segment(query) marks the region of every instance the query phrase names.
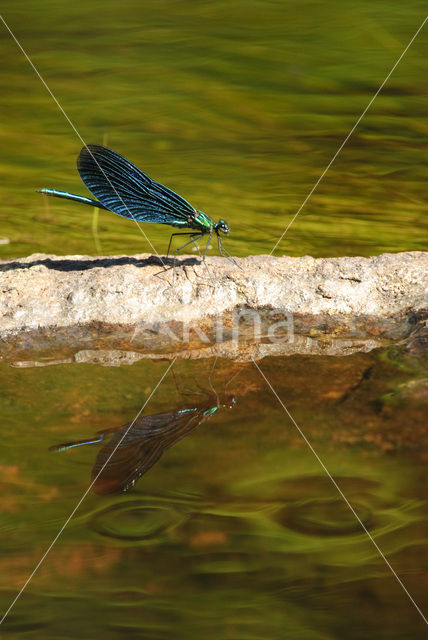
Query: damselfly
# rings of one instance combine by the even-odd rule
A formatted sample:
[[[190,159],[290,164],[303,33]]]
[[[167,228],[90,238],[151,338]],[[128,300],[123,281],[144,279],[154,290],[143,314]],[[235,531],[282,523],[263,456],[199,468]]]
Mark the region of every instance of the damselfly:
[[[164,451],[189,434],[221,408],[232,408],[236,401],[234,396],[225,395],[220,397],[209,397],[205,402],[161,413],[141,417],[133,422],[123,426],[100,431],[91,438],[52,446],[50,451],[63,451],[76,447],[104,442],[112,433],[111,439],[102,447],[97,456],[92,471],[92,488],[96,494],[108,494],[128,491],[138,479],[159,461]]]
[[[205,259],[213,233],[217,236],[220,255],[231,258],[229,252],[223,247],[220,234],[229,235],[229,227],[225,220],[214,221],[205,213],[194,208],[191,204],[168,188],[153,180],[132,163],[116,152],[104,146],[92,144],[83,147],[77,159],[77,168],[82,180],[91,193],[95,196],[97,200],[49,188],[44,188],[37,191],[47,195],[70,200],[107,210],[135,221],[165,224],[182,229],[192,229],[192,232],[178,232],[171,235],[167,255],[169,255],[172,240],[174,236],[189,236],[190,240],[177,249],[174,254],[208,234],[208,239],[202,259]]]

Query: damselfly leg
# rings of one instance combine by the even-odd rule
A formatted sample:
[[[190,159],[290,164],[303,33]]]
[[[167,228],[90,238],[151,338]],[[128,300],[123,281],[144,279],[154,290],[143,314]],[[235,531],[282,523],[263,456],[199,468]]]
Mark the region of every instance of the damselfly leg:
[[[206,234],[202,233],[196,232],[198,233],[184,234],[172,234],[175,235],[190,235],[191,239],[183,245],[178,248],[174,251],[174,261],[173,270],[174,268],[173,275],[173,284],[175,281],[175,270],[177,266],[177,256],[178,252],[185,248],[187,246],[193,243],[194,243],[197,248],[198,248],[196,242]]]
[[[230,261],[236,266],[242,270],[244,270],[243,269],[234,259],[231,255],[224,247],[222,244],[220,236],[219,235],[217,236],[218,240],[218,246],[220,255],[221,255]]]
[[[204,235],[199,232],[177,232],[179,233],[174,233],[171,235],[168,247],[167,254],[167,258],[169,255],[173,237],[178,236],[192,236],[196,240],[196,236],[200,236]],[[187,243],[178,249],[176,251],[180,250],[189,244],[195,240],[191,240],[189,243]],[[175,254],[177,252],[174,252],[174,256]]]

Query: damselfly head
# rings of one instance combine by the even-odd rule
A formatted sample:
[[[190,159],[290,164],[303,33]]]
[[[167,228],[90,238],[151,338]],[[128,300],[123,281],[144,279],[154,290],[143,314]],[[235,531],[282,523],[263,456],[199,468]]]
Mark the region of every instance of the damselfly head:
[[[230,394],[221,394],[218,399],[218,405],[223,408],[226,408],[231,409],[235,406],[237,401],[235,396]]]
[[[220,232],[224,233],[226,235],[230,234],[229,233],[229,227],[226,221],[222,219],[220,219],[217,224],[215,228],[215,230],[217,234]]]

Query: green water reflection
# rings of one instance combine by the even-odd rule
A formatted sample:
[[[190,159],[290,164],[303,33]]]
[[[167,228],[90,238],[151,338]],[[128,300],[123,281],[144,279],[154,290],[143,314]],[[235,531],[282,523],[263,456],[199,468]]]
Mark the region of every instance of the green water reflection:
[[[125,495],[105,496],[89,494],[4,626],[12,638],[27,630],[30,637],[74,637],[83,621],[91,621],[87,637],[149,637],[338,638],[423,637],[422,621],[291,422],[274,400],[254,366],[217,361],[212,383],[219,390],[237,373],[229,388],[238,401],[232,411],[217,411],[174,446]],[[420,380],[424,371],[419,359],[389,350],[340,358],[299,356],[266,359],[260,364],[268,377],[275,378],[278,392],[359,515],[417,601],[422,604],[424,587],[421,559],[426,545],[426,487],[424,467],[426,398],[408,382]],[[132,420],[167,365],[141,361],[129,367],[113,368],[83,364],[21,369],[1,365],[1,412],[4,428],[3,478],[1,603],[5,608],[87,487],[95,457],[105,444],[76,447],[60,454],[47,451],[52,444],[80,439]],[[208,383],[212,361],[176,363],[175,371],[184,388]],[[143,414],[159,413],[182,402],[170,374]],[[399,388],[400,400],[389,401]]]

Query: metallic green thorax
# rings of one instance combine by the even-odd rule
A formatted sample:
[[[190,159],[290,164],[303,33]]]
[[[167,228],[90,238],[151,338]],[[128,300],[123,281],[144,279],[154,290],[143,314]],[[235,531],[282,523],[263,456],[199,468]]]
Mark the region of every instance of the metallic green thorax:
[[[199,231],[207,233],[216,228],[216,224],[208,215],[201,211],[197,210],[194,214],[189,214],[187,221],[182,225],[190,228],[195,229]]]
[[[229,235],[229,225],[222,219],[216,223],[205,213],[199,210],[196,210],[187,216],[187,219],[182,221],[177,220],[173,225],[178,227],[195,229],[202,234],[210,234],[210,236],[215,232],[219,237],[219,232]]]

